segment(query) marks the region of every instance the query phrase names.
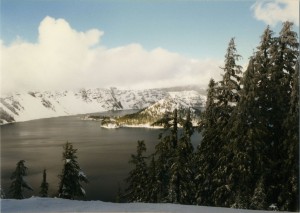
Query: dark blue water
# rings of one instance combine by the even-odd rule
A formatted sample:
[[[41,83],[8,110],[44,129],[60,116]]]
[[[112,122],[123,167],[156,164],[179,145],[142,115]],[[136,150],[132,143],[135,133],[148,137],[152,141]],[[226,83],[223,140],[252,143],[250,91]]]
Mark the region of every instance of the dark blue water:
[[[62,159],[63,146],[67,141],[71,142],[78,151],[78,161],[82,169],[89,179],[89,184],[84,185],[87,195],[86,199],[93,200],[114,201],[119,184],[124,188],[124,180],[131,168],[128,162],[131,154],[136,153],[137,140],[144,140],[149,154],[153,152],[156,144],[158,143],[158,134],[163,130],[155,129],[133,128],[105,129],[100,127],[100,123],[96,121],[85,121],[80,119],[80,116],[69,116],[62,117],[36,120],[5,125],[0,127],[1,133],[1,185],[7,195],[11,181],[9,179],[16,166],[16,163],[20,160],[25,160],[29,173],[25,180],[34,188],[34,191],[26,194],[27,197],[33,195],[38,196],[42,179],[42,173],[43,169],[47,169],[47,180],[49,184],[49,195],[54,196],[58,189],[59,180],[58,176],[61,172],[63,164]],[[200,138],[200,134],[195,134],[192,139],[194,145],[199,144]]]

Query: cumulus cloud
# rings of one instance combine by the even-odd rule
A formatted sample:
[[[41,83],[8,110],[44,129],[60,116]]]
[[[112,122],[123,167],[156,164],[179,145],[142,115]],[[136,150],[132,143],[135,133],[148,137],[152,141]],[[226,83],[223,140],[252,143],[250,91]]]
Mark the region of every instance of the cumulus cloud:
[[[27,42],[19,39],[9,45],[5,45],[0,40],[0,44],[2,59],[2,92],[5,93],[17,91],[76,89],[84,87],[94,88],[95,87],[106,87],[115,86],[125,88],[151,88],[195,84],[206,87],[211,77],[218,79],[220,78],[220,66],[222,62],[211,59],[198,60],[186,58],[179,54],[161,48],[157,48],[150,51],[145,50],[140,44],[130,44],[114,48],[106,48],[101,43],[101,38],[104,34],[101,30],[94,29],[84,32],[79,32],[73,29],[65,20],[46,17],[40,24],[38,31],[39,32],[38,41],[34,43]]]
[[[258,0],[252,5],[251,9],[253,10],[255,18],[264,22],[269,25],[274,26],[279,22],[290,21],[295,23],[295,25],[299,26],[299,1],[297,0]]]

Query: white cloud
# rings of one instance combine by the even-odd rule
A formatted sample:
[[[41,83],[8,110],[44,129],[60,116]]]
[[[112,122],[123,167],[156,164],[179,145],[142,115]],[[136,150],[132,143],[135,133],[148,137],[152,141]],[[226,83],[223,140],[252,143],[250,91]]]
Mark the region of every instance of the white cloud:
[[[40,90],[51,90],[72,89],[84,87],[105,87],[114,86],[126,88],[149,88],[191,84],[196,84],[206,87],[211,77],[219,80],[221,71],[219,66],[223,63],[214,59],[196,60],[187,58],[180,55],[161,48],[157,48],[150,51],[145,50],[140,44],[132,44],[110,49],[104,47],[100,41],[103,32],[93,29],[86,32],[79,32],[71,28],[69,24],[63,19],[54,19],[50,17],[46,17],[40,24],[39,29],[39,40],[35,43],[30,43],[19,39],[9,45],[5,45],[0,41],[2,64],[2,93],[17,91]]]
[[[257,0],[252,6],[251,8],[254,12],[254,17],[259,20],[263,21],[267,24],[274,26],[279,22],[290,21],[295,23],[295,25],[299,26],[299,1],[297,0]]]

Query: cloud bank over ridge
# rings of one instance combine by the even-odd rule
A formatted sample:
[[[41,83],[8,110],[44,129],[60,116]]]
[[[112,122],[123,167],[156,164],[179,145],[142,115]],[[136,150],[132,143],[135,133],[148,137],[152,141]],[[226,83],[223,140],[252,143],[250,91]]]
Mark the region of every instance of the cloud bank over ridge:
[[[2,58],[2,93],[18,91],[75,89],[83,87],[106,87],[115,86],[125,88],[149,88],[175,86],[180,85],[195,84],[206,87],[210,78],[219,79],[221,71],[220,67],[223,62],[212,59],[204,59],[200,60],[187,58],[179,54],[158,47],[150,51],[144,49],[140,44],[134,43],[123,46],[108,49],[101,44],[101,38],[105,33],[97,29],[92,29],[85,32],[79,32],[72,28],[66,20],[62,19],[55,19],[51,17],[45,17],[41,22],[38,31],[38,40],[35,44],[19,39],[8,45],[4,45],[1,40],[0,43]]]

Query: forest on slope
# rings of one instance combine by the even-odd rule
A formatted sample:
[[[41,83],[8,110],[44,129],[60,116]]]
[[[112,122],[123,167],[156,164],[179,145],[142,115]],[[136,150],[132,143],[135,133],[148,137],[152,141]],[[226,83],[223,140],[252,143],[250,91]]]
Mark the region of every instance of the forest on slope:
[[[238,63],[240,56],[237,51],[234,39],[230,40],[225,57],[222,80],[218,82],[210,80],[205,111],[202,115],[198,128],[201,132],[203,139],[195,151],[190,140],[195,129],[191,123],[189,111],[185,119],[179,119],[177,109],[160,120],[164,127],[163,133],[159,136],[160,140],[153,154],[149,156],[145,156],[146,147],[144,141],[138,141],[137,153],[131,156],[131,163],[133,168],[127,179],[128,187],[122,195],[125,202],[134,202],[175,203],[263,210],[273,207],[285,211],[299,211],[299,85],[299,45],[297,33],[293,31],[293,23],[285,21],[278,36],[274,36],[274,32],[268,27],[263,32],[260,43],[250,59],[246,71],[242,74],[242,68]],[[178,128],[181,123],[182,131]]]

